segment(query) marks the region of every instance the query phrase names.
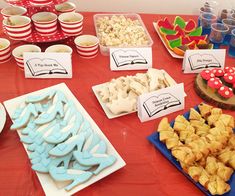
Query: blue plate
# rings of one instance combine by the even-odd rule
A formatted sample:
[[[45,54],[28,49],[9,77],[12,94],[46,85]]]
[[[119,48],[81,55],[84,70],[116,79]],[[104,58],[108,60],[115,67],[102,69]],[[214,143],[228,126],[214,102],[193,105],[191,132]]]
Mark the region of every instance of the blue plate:
[[[209,193],[209,191],[204,188],[201,184],[197,183],[186,173],[185,173],[180,165],[180,164],[172,155],[170,150],[168,150],[165,144],[159,140],[159,132],[155,132],[147,138],[167,159],[185,176],[192,182],[204,193],[209,196],[213,196]],[[222,195],[225,196],[235,196],[235,171],[227,183],[230,185],[231,189],[230,191]],[[189,112],[188,112],[184,114],[185,119],[189,119]],[[173,120],[170,124],[173,128],[174,124],[174,121]],[[198,111],[198,107],[196,105],[195,109]]]

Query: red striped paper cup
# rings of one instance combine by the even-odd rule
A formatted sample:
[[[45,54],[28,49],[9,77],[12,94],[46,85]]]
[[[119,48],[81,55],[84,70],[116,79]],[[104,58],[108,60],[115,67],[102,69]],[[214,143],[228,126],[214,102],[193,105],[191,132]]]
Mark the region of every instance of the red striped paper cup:
[[[24,69],[24,60],[23,56],[24,52],[41,52],[41,48],[35,45],[27,44],[29,45],[22,45],[17,47],[12,51],[12,55],[13,55],[16,61],[18,66],[23,69]]]
[[[74,3],[70,2],[66,2],[56,5],[55,6],[56,11],[59,13],[60,13],[75,12],[76,6]]]
[[[2,14],[4,19],[6,19],[11,16],[22,15],[26,15],[27,11],[27,9],[23,7],[19,6],[8,6],[10,7],[6,7],[1,10],[1,14]]]
[[[51,4],[52,0],[29,0],[30,4],[34,6],[44,6],[50,4]]]
[[[96,36],[90,35],[82,35],[77,37],[76,37],[74,41],[76,45],[77,51],[80,57],[81,56],[82,58],[86,58],[88,59],[96,57],[98,53],[99,40]]]
[[[3,63],[8,61],[11,57],[10,42],[10,41],[4,38],[0,38],[0,63]]]
[[[23,40],[31,36],[32,32],[31,25],[31,20],[29,17],[23,16],[11,16],[8,18],[3,20],[3,24],[5,28],[7,33],[11,39],[16,40]]]
[[[64,34],[71,36],[76,36],[82,34],[83,24],[83,16],[81,14],[73,12],[70,12],[66,13],[60,14],[58,18],[61,26],[61,28]]]
[[[57,31],[57,15],[51,12],[39,12],[35,14],[32,17],[33,22],[35,27],[35,30],[42,35],[51,35],[56,33]]]

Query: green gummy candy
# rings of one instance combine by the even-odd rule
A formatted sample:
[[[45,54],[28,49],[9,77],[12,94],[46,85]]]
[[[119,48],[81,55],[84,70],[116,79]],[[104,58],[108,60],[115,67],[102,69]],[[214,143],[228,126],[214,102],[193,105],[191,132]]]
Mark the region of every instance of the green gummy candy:
[[[171,48],[173,48],[178,47],[182,45],[182,39],[180,38],[178,39],[169,41],[169,44]]]
[[[186,25],[185,20],[184,22],[184,18],[183,20],[180,16],[176,16],[174,22],[175,27],[177,24],[180,28],[184,29]]]
[[[189,32],[189,36],[200,36],[202,33],[202,27],[201,26],[199,27],[190,33]]]
[[[168,29],[161,27],[160,30],[161,32],[168,35],[172,35],[178,33],[174,30]]]

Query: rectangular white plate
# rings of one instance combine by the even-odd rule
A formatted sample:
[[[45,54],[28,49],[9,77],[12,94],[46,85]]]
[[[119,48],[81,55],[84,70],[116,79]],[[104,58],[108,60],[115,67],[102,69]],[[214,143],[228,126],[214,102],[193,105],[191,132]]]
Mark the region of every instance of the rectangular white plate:
[[[155,30],[160,38],[162,42],[166,48],[167,50],[173,58],[183,59],[184,57],[185,56],[181,56],[176,54],[168,48],[160,33],[158,29],[158,26],[156,22],[153,22],[153,25]]]
[[[110,119],[116,118],[122,116],[136,112],[137,110],[130,112],[123,113],[115,115],[116,114],[114,114],[107,108],[106,103],[103,102],[100,97],[98,93],[98,92],[100,89],[108,84],[108,83],[109,82],[93,86],[92,89],[96,97],[104,111],[107,117]],[[164,70],[160,70],[164,73],[167,80],[170,84],[171,87],[173,85],[176,84],[175,80]]]
[[[66,191],[63,189],[58,188],[58,183],[57,185],[50,176],[49,174],[44,174],[36,172],[37,175],[45,193],[48,196],[64,196],[71,195],[79,191],[101,179],[116,171],[121,168],[125,166],[126,164],[124,161],[109,141],[83,107],[65,84],[63,83],[57,85],[37,91],[27,94],[21,96],[4,102],[4,105],[7,111],[10,116],[11,117],[15,110],[20,104],[24,102],[25,98],[30,95],[38,95],[46,92],[53,89],[59,90],[64,93],[66,97],[74,103],[77,108],[77,110],[81,112],[81,113],[90,123],[94,131],[95,132],[106,142],[107,146],[107,153],[110,154],[114,155],[117,159],[115,163],[111,166],[104,170],[99,174],[96,176],[94,176],[89,180],[84,183],[79,185],[70,191]],[[27,153],[28,154],[29,154],[27,150],[26,149],[27,145],[23,144],[24,147]],[[17,131],[21,139],[22,136],[19,130]]]

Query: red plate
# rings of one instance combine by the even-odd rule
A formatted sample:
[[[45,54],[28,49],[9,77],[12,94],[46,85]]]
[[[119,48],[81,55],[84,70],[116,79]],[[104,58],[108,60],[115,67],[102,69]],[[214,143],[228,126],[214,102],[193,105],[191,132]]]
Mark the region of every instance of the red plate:
[[[24,40],[24,41],[32,43],[36,43],[49,42],[53,42],[66,39],[67,38],[69,37],[65,35],[64,34],[61,30],[62,29],[58,29],[58,30],[55,34],[46,36],[42,36],[42,35],[38,33],[34,30],[33,31],[32,35]]]

